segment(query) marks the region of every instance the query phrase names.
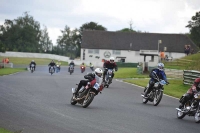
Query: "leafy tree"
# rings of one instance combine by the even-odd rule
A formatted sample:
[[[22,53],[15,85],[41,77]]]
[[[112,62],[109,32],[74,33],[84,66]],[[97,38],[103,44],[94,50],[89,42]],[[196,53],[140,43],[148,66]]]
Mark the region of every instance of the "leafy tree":
[[[0,43],[0,47],[2,47],[1,45],[4,45],[4,49],[8,51],[9,49],[9,51],[36,52],[44,52],[44,50],[45,48],[48,52],[52,47],[52,43],[48,35],[47,29],[46,26],[44,30],[41,30],[40,27],[40,23],[34,20],[35,19],[26,12],[23,15],[23,16],[16,18],[18,19],[10,20],[6,19],[4,23],[4,25],[0,25]]]
[[[80,29],[81,33],[83,30],[98,30],[107,31],[107,29],[101,25],[97,25],[99,24],[94,22],[88,22],[90,23],[86,23],[81,26]]]
[[[127,28],[124,28],[118,31],[116,32],[137,32],[135,30]]]
[[[50,40],[47,30],[47,28],[45,25],[44,28],[41,32],[40,43],[39,41],[40,46],[39,44],[39,49],[43,51],[43,52],[47,52],[52,51],[53,45],[52,40]]]
[[[86,23],[81,26],[78,31],[79,33],[79,35],[78,33],[76,37],[77,39],[77,43],[78,47],[77,56],[80,56],[81,45],[82,39],[82,34],[83,30],[96,30],[107,31],[107,27],[106,29],[104,26],[97,24],[99,23],[93,22],[88,22],[90,23]]]
[[[78,49],[79,38],[78,35],[79,31],[78,33],[78,29],[73,30],[69,29],[71,28],[67,26],[66,25],[64,30],[61,30],[62,34],[62,36],[59,36],[57,40],[58,48],[59,49],[61,49],[61,53],[62,55],[66,55],[71,57],[75,57]]]
[[[195,16],[192,16],[191,21],[187,22],[190,23],[185,27],[188,27],[190,30],[190,37],[200,48],[200,11],[198,12],[196,12]]]

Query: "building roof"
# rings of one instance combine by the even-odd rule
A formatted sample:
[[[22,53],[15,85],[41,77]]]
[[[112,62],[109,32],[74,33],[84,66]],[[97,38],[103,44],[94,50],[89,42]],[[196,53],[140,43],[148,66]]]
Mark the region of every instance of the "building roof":
[[[120,32],[99,31],[95,30],[84,30],[82,36],[82,41],[81,48],[94,49],[101,49],[122,50],[130,50],[134,51],[145,50],[158,50],[158,40],[162,40],[162,42],[159,46],[159,51],[164,49],[164,47],[168,47],[167,48],[166,52],[175,52],[184,53],[184,49],[185,45],[190,45],[196,52],[198,51],[198,47],[185,35],[181,34],[171,34],[151,33],[140,33]]]

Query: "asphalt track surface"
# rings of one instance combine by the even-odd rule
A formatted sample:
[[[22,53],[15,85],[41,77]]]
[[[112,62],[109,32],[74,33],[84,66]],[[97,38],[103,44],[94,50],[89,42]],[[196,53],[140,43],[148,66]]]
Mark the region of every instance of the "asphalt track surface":
[[[72,95],[71,88],[76,86],[75,84],[79,82],[87,72],[91,72],[87,67],[86,72],[81,73],[79,68],[76,68],[74,73],[71,76],[67,71],[67,67],[62,67],[60,73],[56,73],[51,76],[48,72],[48,67],[39,66],[34,73],[27,72],[23,72],[12,75],[2,76],[0,78],[0,127],[8,129],[12,131],[23,131],[23,133],[197,133],[200,129],[200,124],[196,124],[193,117],[186,116],[185,118],[181,120],[176,118],[176,111],[175,109],[179,104],[178,100],[170,97],[164,96],[160,104],[156,107],[152,105],[152,103],[143,104],[142,99],[140,95],[143,90],[142,88],[125,83],[114,80],[110,87],[103,90],[102,94],[97,95],[88,108],[83,108],[79,105],[71,105],[70,100]]]

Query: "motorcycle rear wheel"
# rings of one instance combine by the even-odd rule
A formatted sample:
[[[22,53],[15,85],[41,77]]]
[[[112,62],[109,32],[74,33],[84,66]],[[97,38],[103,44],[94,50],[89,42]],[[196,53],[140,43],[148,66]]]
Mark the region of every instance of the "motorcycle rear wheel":
[[[200,123],[200,106],[196,107],[199,109],[196,110],[195,117],[194,115],[195,121],[196,123]]]
[[[93,100],[95,95],[93,93],[89,93],[89,97],[88,95],[87,99],[84,100],[82,106],[84,108],[88,107],[91,103]]]
[[[154,106],[157,106],[160,102],[162,98],[163,94],[163,91],[159,90],[155,92],[154,101],[153,102]]]

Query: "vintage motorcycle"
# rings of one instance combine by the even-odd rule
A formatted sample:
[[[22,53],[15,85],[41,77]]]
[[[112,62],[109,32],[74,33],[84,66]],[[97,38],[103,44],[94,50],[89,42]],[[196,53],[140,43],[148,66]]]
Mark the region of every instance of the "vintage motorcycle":
[[[31,68],[30,69],[32,74],[34,71],[34,66],[36,65],[32,64],[31,63]]]
[[[74,66],[72,65],[71,64],[69,69],[70,75],[74,72]]]
[[[52,66],[50,66],[50,71],[48,71],[52,74],[51,75],[56,71],[54,71],[54,67]]]
[[[85,70],[85,66],[83,65],[81,65],[81,72],[82,74]]]
[[[112,75],[114,71],[113,69],[109,69],[105,68],[107,69],[107,72],[105,76],[105,82],[104,87],[107,87],[107,89],[112,82]]]
[[[80,89],[78,93],[78,95],[76,98],[75,93],[77,88],[72,88],[72,91],[73,95],[71,99],[71,104],[74,105],[78,103],[82,105],[83,108],[85,108],[89,106],[93,100],[96,95],[100,92],[102,91],[103,87],[102,88],[100,84],[96,82],[96,79],[92,80],[94,81],[88,82],[88,84]]]
[[[156,106],[159,104],[162,98],[163,94],[163,90],[164,90],[163,86],[168,84],[170,83],[168,83],[164,80],[159,80],[159,78],[157,78],[157,81],[159,81],[155,83],[150,93],[146,95],[148,96],[146,98],[143,93],[142,95],[141,93],[141,95],[143,99],[143,103],[146,104],[148,101],[153,102],[153,105]],[[148,86],[149,88],[149,84],[148,84],[144,91],[146,94],[147,88]]]
[[[194,96],[194,98],[192,99],[187,101],[182,108],[176,108],[177,112],[177,118],[180,119],[184,118],[186,115],[190,116],[194,116],[194,118],[196,123],[200,123],[200,92],[197,92]],[[186,95],[184,94],[181,98],[180,100]]]

